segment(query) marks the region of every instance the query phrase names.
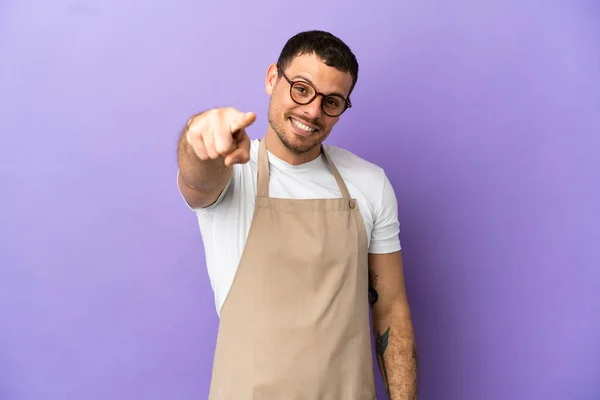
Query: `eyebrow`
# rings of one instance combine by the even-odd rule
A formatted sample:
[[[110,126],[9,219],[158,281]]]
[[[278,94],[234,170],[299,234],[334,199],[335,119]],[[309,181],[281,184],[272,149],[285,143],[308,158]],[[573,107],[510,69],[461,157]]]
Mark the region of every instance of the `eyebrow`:
[[[311,80],[302,75],[295,75],[291,80],[293,81],[299,78],[315,86],[317,86]],[[342,94],[338,92],[333,92],[325,95],[337,95],[345,99],[347,98]]]

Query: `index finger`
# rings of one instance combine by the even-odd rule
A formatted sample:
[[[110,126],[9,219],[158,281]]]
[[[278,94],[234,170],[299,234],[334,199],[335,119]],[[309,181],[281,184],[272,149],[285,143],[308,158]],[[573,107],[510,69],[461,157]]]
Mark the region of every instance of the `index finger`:
[[[249,126],[256,120],[256,114],[252,112],[247,112],[237,121],[231,124],[230,128],[232,133],[236,132]]]

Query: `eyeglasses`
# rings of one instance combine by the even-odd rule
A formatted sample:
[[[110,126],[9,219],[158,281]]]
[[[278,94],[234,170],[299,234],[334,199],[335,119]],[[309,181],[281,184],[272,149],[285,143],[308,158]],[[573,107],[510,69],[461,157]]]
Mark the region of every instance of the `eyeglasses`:
[[[290,85],[290,96],[294,102],[300,105],[306,105],[312,102],[319,95],[323,97],[321,108],[325,114],[331,117],[337,117],[346,111],[346,109],[352,107],[350,100],[336,94],[327,95],[318,91],[313,85],[305,81],[291,81],[285,74],[282,69],[278,67],[278,71],[287,81]]]

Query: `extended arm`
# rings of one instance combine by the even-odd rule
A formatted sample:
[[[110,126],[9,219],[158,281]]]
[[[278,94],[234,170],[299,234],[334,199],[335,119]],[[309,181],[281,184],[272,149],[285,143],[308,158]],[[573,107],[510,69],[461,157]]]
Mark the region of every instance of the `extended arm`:
[[[373,328],[375,335],[377,360],[390,400],[416,400],[418,388],[418,359],[416,342],[405,287],[401,251],[388,254],[369,254],[369,269],[370,299],[373,309]]]
[[[192,207],[206,207],[215,202],[232,177],[233,171],[232,165],[236,163],[246,163],[249,159],[250,141],[244,129],[255,121],[255,113],[244,113],[232,108],[210,110],[199,114],[189,120],[180,138],[177,151],[179,172],[178,177],[178,185],[183,196]]]
[[[232,174],[232,168],[225,165],[222,158],[210,159],[203,160],[198,157],[194,149],[187,138],[187,126],[179,139],[177,154],[179,171],[178,178],[178,183],[181,193],[189,204],[194,207],[205,207],[213,203],[231,178]]]

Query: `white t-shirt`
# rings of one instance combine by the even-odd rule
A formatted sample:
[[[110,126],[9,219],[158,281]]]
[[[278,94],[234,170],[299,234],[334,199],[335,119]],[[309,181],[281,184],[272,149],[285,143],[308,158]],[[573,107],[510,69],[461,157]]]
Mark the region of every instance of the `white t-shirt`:
[[[217,201],[209,207],[193,209],[196,214],[205,250],[207,269],[214,295],[216,308],[218,314],[231,286],[245,243],[253,217],[257,187],[257,175],[259,139],[253,139],[251,143],[250,160],[247,164],[235,164],[233,177]],[[399,225],[395,193],[383,169],[341,148],[323,144],[345,182],[352,198],[356,198],[367,232],[369,253],[390,253],[401,250],[399,236]],[[334,177],[323,155],[313,161],[297,166],[293,166],[269,153],[270,175],[269,197],[278,198],[308,199],[313,198],[334,198],[342,196]]]

